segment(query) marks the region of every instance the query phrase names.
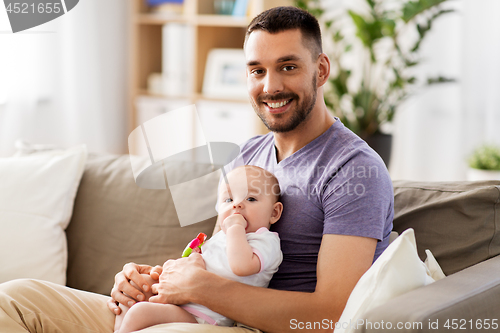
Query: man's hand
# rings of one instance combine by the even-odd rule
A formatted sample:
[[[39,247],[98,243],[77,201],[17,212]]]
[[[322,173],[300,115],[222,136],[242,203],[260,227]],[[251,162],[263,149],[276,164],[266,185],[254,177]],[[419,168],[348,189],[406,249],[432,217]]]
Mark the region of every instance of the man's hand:
[[[199,282],[199,273],[206,269],[204,260],[200,254],[194,252],[188,257],[175,260],[168,260],[163,266],[163,270],[160,276],[158,284],[154,284],[152,288],[153,293],[158,295],[150,297],[149,301],[152,302],[166,304],[185,304],[191,302],[190,295],[190,291],[193,290],[197,282]]]
[[[142,293],[150,290],[150,286],[141,274],[149,274],[153,280],[158,280],[163,268],[160,266],[152,267],[148,265],[140,265],[133,263],[124,264],[123,270],[115,275],[115,283],[111,291],[111,297],[107,303],[109,309],[118,316],[121,312],[121,310],[116,303],[117,302],[129,307],[139,301],[145,300],[145,295]],[[134,287],[131,283],[131,280],[137,286],[143,286],[139,289]]]
[[[222,223],[222,229],[225,234],[229,228],[230,227],[234,225],[240,225],[245,229],[247,226],[247,222],[244,217],[240,214],[235,214],[228,216]]]

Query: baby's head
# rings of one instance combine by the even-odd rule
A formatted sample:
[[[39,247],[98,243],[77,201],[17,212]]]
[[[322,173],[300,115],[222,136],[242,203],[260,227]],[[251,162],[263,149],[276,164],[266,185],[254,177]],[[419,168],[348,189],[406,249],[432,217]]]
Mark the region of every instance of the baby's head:
[[[245,165],[234,169],[226,175],[227,183],[223,180],[219,186],[218,199],[219,220],[222,222],[228,217],[234,214],[240,214],[247,222],[246,232],[254,232],[263,227],[269,228],[274,223],[279,220],[284,206],[279,202],[280,194],[280,189],[278,181],[274,175],[268,171],[256,166]]]

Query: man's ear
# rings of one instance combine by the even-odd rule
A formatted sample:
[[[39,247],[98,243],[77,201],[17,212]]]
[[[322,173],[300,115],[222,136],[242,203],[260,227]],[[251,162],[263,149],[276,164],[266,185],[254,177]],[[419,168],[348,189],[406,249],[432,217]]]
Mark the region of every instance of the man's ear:
[[[329,77],[330,73],[330,61],[328,57],[325,53],[321,53],[318,58],[317,62],[318,74],[317,86],[320,87],[324,85],[327,81]]]
[[[273,207],[272,215],[271,216],[270,220],[270,224],[273,224],[279,220],[281,216],[283,210],[283,206],[281,202],[276,202]]]

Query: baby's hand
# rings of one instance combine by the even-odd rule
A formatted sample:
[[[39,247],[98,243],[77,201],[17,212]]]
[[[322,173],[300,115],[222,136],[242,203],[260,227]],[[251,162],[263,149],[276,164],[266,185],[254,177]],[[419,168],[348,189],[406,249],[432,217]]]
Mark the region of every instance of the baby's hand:
[[[234,225],[240,225],[244,228],[248,227],[247,226],[247,222],[244,217],[240,214],[235,214],[228,216],[222,223],[222,229],[225,234],[228,228]]]

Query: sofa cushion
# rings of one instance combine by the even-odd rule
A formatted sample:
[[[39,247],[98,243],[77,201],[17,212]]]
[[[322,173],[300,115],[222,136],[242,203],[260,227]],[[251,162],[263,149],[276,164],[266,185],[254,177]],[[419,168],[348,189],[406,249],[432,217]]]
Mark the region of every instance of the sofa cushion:
[[[429,284],[435,281],[427,265],[419,259],[417,252],[417,248],[413,229],[409,228],[395,240],[394,240],[358,281],[347,302],[344,310],[337,324],[336,323],[334,333],[353,333],[355,325],[350,325],[350,323],[357,323],[364,313],[379,306],[396,297],[415,289]],[[427,260],[438,266],[434,261],[431,252]]]
[[[87,158],[87,149],[85,145],[81,145],[65,150],[55,150],[24,155],[19,153],[16,157],[0,158],[0,283],[19,278],[29,278],[40,279],[64,285],[66,281],[67,255],[67,247],[66,236],[64,231],[70,221],[75,197],[84,169],[85,162]]]
[[[134,181],[129,156],[90,155],[86,167],[75,201],[73,216],[67,231],[69,259],[67,277],[67,286],[108,295],[113,285],[115,274],[120,271],[125,263],[130,262],[153,265],[162,265],[167,259],[180,257],[185,246],[201,231],[211,236],[215,221],[215,217],[203,222],[184,227],[180,226],[169,190],[155,190],[139,188]]]
[[[500,181],[472,182],[428,182],[394,181],[395,205],[394,230],[400,233],[409,228],[414,228],[416,237],[418,252],[421,259],[425,258],[425,249],[430,249],[446,275],[451,274],[500,254]]]

